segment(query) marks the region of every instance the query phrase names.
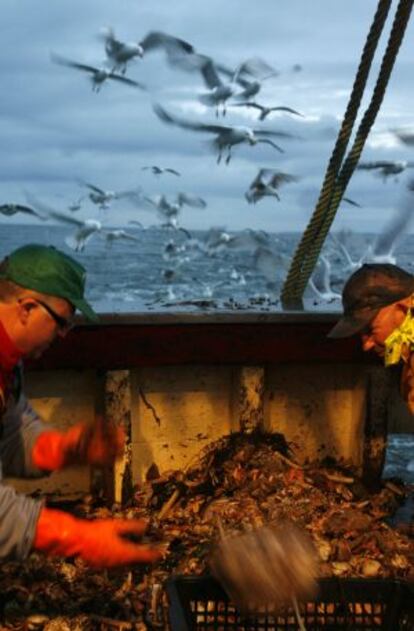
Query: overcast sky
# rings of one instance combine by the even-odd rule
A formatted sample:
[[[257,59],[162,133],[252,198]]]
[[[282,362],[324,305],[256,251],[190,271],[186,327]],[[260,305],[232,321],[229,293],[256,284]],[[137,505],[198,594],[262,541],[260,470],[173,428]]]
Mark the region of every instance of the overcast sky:
[[[26,203],[25,190],[62,212],[85,191],[79,184],[80,178],[107,190],[125,190],[141,186],[147,196],[163,193],[172,196],[181,190],[204,197],[208,205],[206,209],[184,209],[180,224],[190,228],[207,228],[213,225],[226,226],[229,230],[249,227],[274,231],[303,230],[312,212],[350,92],[365,39],[377,5],[375,0],[208,0],[1,0],[0,8],[2,93],[0,101],[0,203]],[[259,123],[256,110],[229,107],[227,116],[218,122],[286,131],[299,135],[301,140],[278,140],[285,152],[279,155],[271,145],[236,146],[230,165],[219,164],[207,141],[211,136],[165,125],[155,116],[151,103],[158,102],[175,115],[202,122],[217,122],[214,111],[202,105],[196,97],[206,89],[199,75],[170,67],[163,52],[152,52],[128,65],[127,76],[148,85],[147,93],[116,82],[106,82],[99,93],[92,92],[88,74],[51,63],[50,52],[87,64],[101,66],[105,59],[104,46],[98,35],[103,27],[112,27],[120,40],[141,41],[150,30],[160,30],[189,41],[197,50],[234,69],[247,58],[259,56],[278,71],[279,76],[266,80],[255,100],[268,105],[286,105],[303,113],[303,118],[274,114]],[[390,129],[413,125],[413,45],[414,25],[410,23],[380,113],[363,154],[363,160],[414,160],[414,153],[396,141]],[[372,172],[355,172],[346,195],[361,204],[361,210],[342,204],[335,225],[362,231],[379,231],[401,202],[409,170],[397,179],[382,180]],[[281,201],[270,198],[249,206],[243,195],[261,167],[277,168],[301,179],[281,189]],[[154,212],[118,200],[106,214],[104,221],[122,226],[134,218],[148,225],[158,222]],[[140,168],[154,164],[177,169],[183,176],[164,175],[158,178]],[[102,218],[98,209],[88,200],[76,216],[83,218]],[[0,216],[1,230],[12,219]],[[380,51],[389,32],[389,23]]]

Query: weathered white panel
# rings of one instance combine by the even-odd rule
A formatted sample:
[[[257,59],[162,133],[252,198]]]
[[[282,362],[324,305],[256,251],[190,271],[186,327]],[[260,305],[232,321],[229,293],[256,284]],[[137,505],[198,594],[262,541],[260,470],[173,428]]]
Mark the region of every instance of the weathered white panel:
[[[301,461],[317,460],[329,455],[335,458],[341,458],[358,466],[362,464],[363,435],[365,412],[365,368],[359,365],[295,365],[270,366],[267,375],[267,384],[266,425],[270,430],[280,432],[294,445],[296,457]]]
[[[132,477],[135,482],[143,479],[150,466],[155,463],[161,472],[171,469],[184,468],[206,445],[224,435],[240,429],[240,377],[243,366],[194,366],[150,367],[131,372],[131,409]],[[265,428],[283,433],[288,441],[296,446],[295,457],[300,461],[320,459],[328,455],[350,461],[357,466],[361,465],[364,436],[366,367],[359,365],[343,365],[288,364],[264,367],[264,410]],[[64,428],[81,420],[92,422],[101,396],[102,383],[97,380],[93,372],[57,371],[32,373],[27,377],[26,391],[33,405],[44,418],[57,426]],[[77,468],[54,474],[45,481],[17,482],[15,486],[26,493],[38,488],[47,492],[58,489],[67,493],[89,489],[89,468]],[[255,411],[263,409],[255,397],[252,404]]]
[[[231,411],[232,368],[218,366],[210,367],[192,366],[188,367],[161,367],[144,369],[133,373],[131,380],[132,386],[132,416],[133,470],[134,480],[142,480],[151,464],[155,463],[161,471],[186,466],[193,456],[197,454],[203,446],[236,428]]]

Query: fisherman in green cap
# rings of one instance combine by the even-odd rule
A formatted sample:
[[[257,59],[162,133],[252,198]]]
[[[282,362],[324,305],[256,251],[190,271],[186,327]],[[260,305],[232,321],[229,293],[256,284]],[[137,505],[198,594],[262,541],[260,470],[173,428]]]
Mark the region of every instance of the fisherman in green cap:
[[[63,433],[43,422],[27,401],[22,390],[22,360],[27,357],[38,357],[59,337],[64,337],[74,325],[74,314],[77,309],[92,321],[98,321],[97,316],[84,297],[86,273],[84,268],[75,260],[54,247],[34,244],[30,244],[15,250],[0,263],[0,559],[24,560],[33,549],[42,551],[49,555],[80,557],[90,565],[99,568],[119,566],[126,564],[152,562],[160,558],[162,552],[149,546],[133,543],[132,538],[144,534],[146,523],[141,520],[100,519],[94,521],[78,519],[65,512],[45,507],[42,501],[18,494],[11,488],[1,484],[2,475],[23,478],[40,477],[74,464],[111,465],[123,451],[124,437],[121,428],[98,421],[92,427],[80,422]]]

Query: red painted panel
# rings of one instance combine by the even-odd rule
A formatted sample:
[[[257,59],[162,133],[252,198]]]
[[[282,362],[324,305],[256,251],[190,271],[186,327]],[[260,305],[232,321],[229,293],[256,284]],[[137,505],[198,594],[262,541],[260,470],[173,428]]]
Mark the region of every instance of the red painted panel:
[[[191,364],[257,364],[296,362],[348,362],[373,361],[362,353],[358,337],[333,341],[325,336],[336,320],[335,316],[331,320],[320,321],[238,322],[159,323],[153,324],[129,323],[101,324],[97,326],[78,326],[64,339],[59,341],[41,358],[35,362],[28,364],[28,368],[41,369],[74,368],[114,369],[158,365]]]

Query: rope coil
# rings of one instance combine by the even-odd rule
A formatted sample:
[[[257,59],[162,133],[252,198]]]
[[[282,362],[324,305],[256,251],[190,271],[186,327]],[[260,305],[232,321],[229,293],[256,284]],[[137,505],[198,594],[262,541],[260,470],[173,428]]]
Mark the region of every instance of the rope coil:
[[[365,44],[348,104],[333,152],[329,162],[317,204],[294,255],[281,295],[283,307],[302,307],[302,297],[336,213],[340,202],[361,155],[366,140],[380,108],[388,83],[410,16],[414,0],[400,0],[395,16],[377,80],[370,103],[363,116],[352,147],[344,161],[344,157],[365,88],[375,52],[393,0],[380,0]]]

